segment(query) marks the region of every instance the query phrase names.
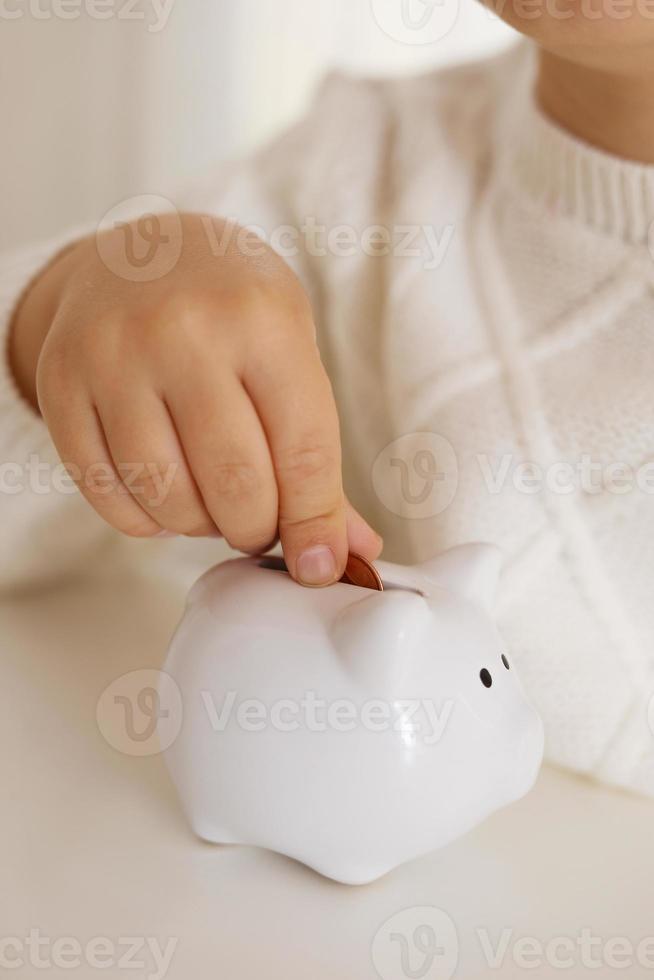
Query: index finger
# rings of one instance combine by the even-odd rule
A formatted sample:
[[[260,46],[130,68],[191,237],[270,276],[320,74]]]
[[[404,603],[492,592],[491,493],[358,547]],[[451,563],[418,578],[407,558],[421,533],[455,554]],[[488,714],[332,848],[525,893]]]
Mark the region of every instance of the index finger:
[[[287,565],[293,577],[304,585],[321,586],[337,581],[344,572],[348,551],[345,503],[342,481],[342,460],[338,415],[330,383],[314,344],[304,339],[280,358],[259,359],[249,367],[243,382],[257,410],[269,444],[279,493],[279,534]]]

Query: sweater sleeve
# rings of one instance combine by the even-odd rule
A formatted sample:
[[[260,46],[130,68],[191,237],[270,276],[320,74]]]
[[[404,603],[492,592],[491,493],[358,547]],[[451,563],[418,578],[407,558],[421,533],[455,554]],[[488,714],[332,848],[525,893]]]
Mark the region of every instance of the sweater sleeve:
[[[8,340],[9,328],[18,302],[31,282],[55,255],[89,229],[81,229],[3,257],[0,261],[0,539],[0,591],[28,586],[59,578],[75,570],[111,537],[111,530],[94,513],[68,478],[56,452],[45,424],[18,391],[8,362]]]

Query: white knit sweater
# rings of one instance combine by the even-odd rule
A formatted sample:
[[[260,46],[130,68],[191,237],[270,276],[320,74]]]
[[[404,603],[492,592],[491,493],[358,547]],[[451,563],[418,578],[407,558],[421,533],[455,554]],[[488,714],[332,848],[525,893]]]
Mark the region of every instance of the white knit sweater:
[[[647,247],[649,223],[654,219],[654,169],[615,159],[578,142],[543,118],[533,104],[533,65],[530,50],[522,47],[498,59],[405,81],[365,81],[334,75],[323,86],[307,119],[248,162],[213,178],[183,203],[259,225],[297,268],[312,296],[323,354],[336,390],[344,434],[346,485],[351,498],[386,537],[385,558],[422,561],[441,548],[470,539],[495,540],[507,554],[499,623],[531,696],[545,720],[550,761],[654,795],[654,733],[648,725],[648,704],[654,690],[654,603],[651,598],[654,546],[654,443],[654,261]],[[77,495],[28,489],[10,493],[30,456],[54,467],[56,458],[44,426],[20,400],[4,363],[0,383],[0,450],[4,468],[0,498],[0,583],[5,589],[84,567],[114,538],[111,561],[118,561],[122,545]],[[20,292],[60,241],[5,259],[0,284],[0,319],[4,328]],[[291,258],[287,226],[304,227],[303,246]],[[541,466],[545,486],[538,486],[524,462]],[[392,441],[409,433],[423,433],[400,443],[385,451]],[[200,570],[208,552],[195,542]],[[433,458],[442,478],[429,479]]]

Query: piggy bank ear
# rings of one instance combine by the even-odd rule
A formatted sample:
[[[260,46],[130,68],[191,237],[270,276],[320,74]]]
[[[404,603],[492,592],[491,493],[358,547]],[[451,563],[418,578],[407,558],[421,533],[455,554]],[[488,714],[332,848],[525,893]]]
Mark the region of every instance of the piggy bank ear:
[[[353,602],[339,612],[331,626],[332,641],[346,670],[369,690],[394,690],[407,666],[406,652],[413,648],[430,621],[429,606],[423,597],[414,591],[397,590],[368,593],[365,597]]]
[[[495,545],[484,543],[470,543],[453,548],[419,566],[420,574],[430,583],[467,598],[491,612],[494,606],[503,560],[502,552]]]

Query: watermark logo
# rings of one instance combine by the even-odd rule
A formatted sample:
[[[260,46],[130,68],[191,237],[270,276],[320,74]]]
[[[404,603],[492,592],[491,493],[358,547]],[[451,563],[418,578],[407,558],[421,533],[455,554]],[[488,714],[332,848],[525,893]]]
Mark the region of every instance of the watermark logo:
[[[407,908],[387,919],[377,931],[372,942],[371,955],[373,966],[381,980],[450,980],[458,967],[459,945],[457,932],[454,922],[447,913],[437,907],[426,906]]]
[[[99,223],[96,235],[96,245],[100,258],[108,269],[118,277],[133,282],[151,282],[162,278],[174,269],[181,255],[183,240],[181,219],[173,204],[166,198],[155,195],[141,195],[124,200],[113,207],[104,215]]]
[[[374,491],[381,502],[389,511],[397,516],[413,519],[431,518],[445,511],[453,501],[458,488],[458,461],[452,444],[441,435],[431,432],[418,432],[403,435],[385,447],[374,460],[371,476]]]
[[[149,756],[165,750],[174,742],[181,728],[183,711],[180,691],[172,677],[165,672],[154,669],[140,669],[126,673],[109,684],[99,697],[96,708],[96,720],[101,733],[107,742],[119,752],[132,756]]]
[[[646,935],[639,938],[616,935],[602,936],[589,927],[581,927],[576,933],[541,936],[525,934],[507,925],[497,931],[481,925],[464,936],[466,948],[474,950],[485,964],[488,973],[507,975],[507,970],[535,972],[563,971],[576,976],[601,970],[640,970],[639,974],[654,970],[654,936]],[[453,919],[441,909],[427,906],[404,909],[386,920],[377,931],[372,942],[371,951],[374,968],[381,980],[450,980],[457,970],[459,957],[459,938]]]
[[[374,19],[379,28],[391,39],[407,45],[423,45],[436,43],[449,34],[456,24],[459,13],[459,0],[371,0],[371,8]]]

